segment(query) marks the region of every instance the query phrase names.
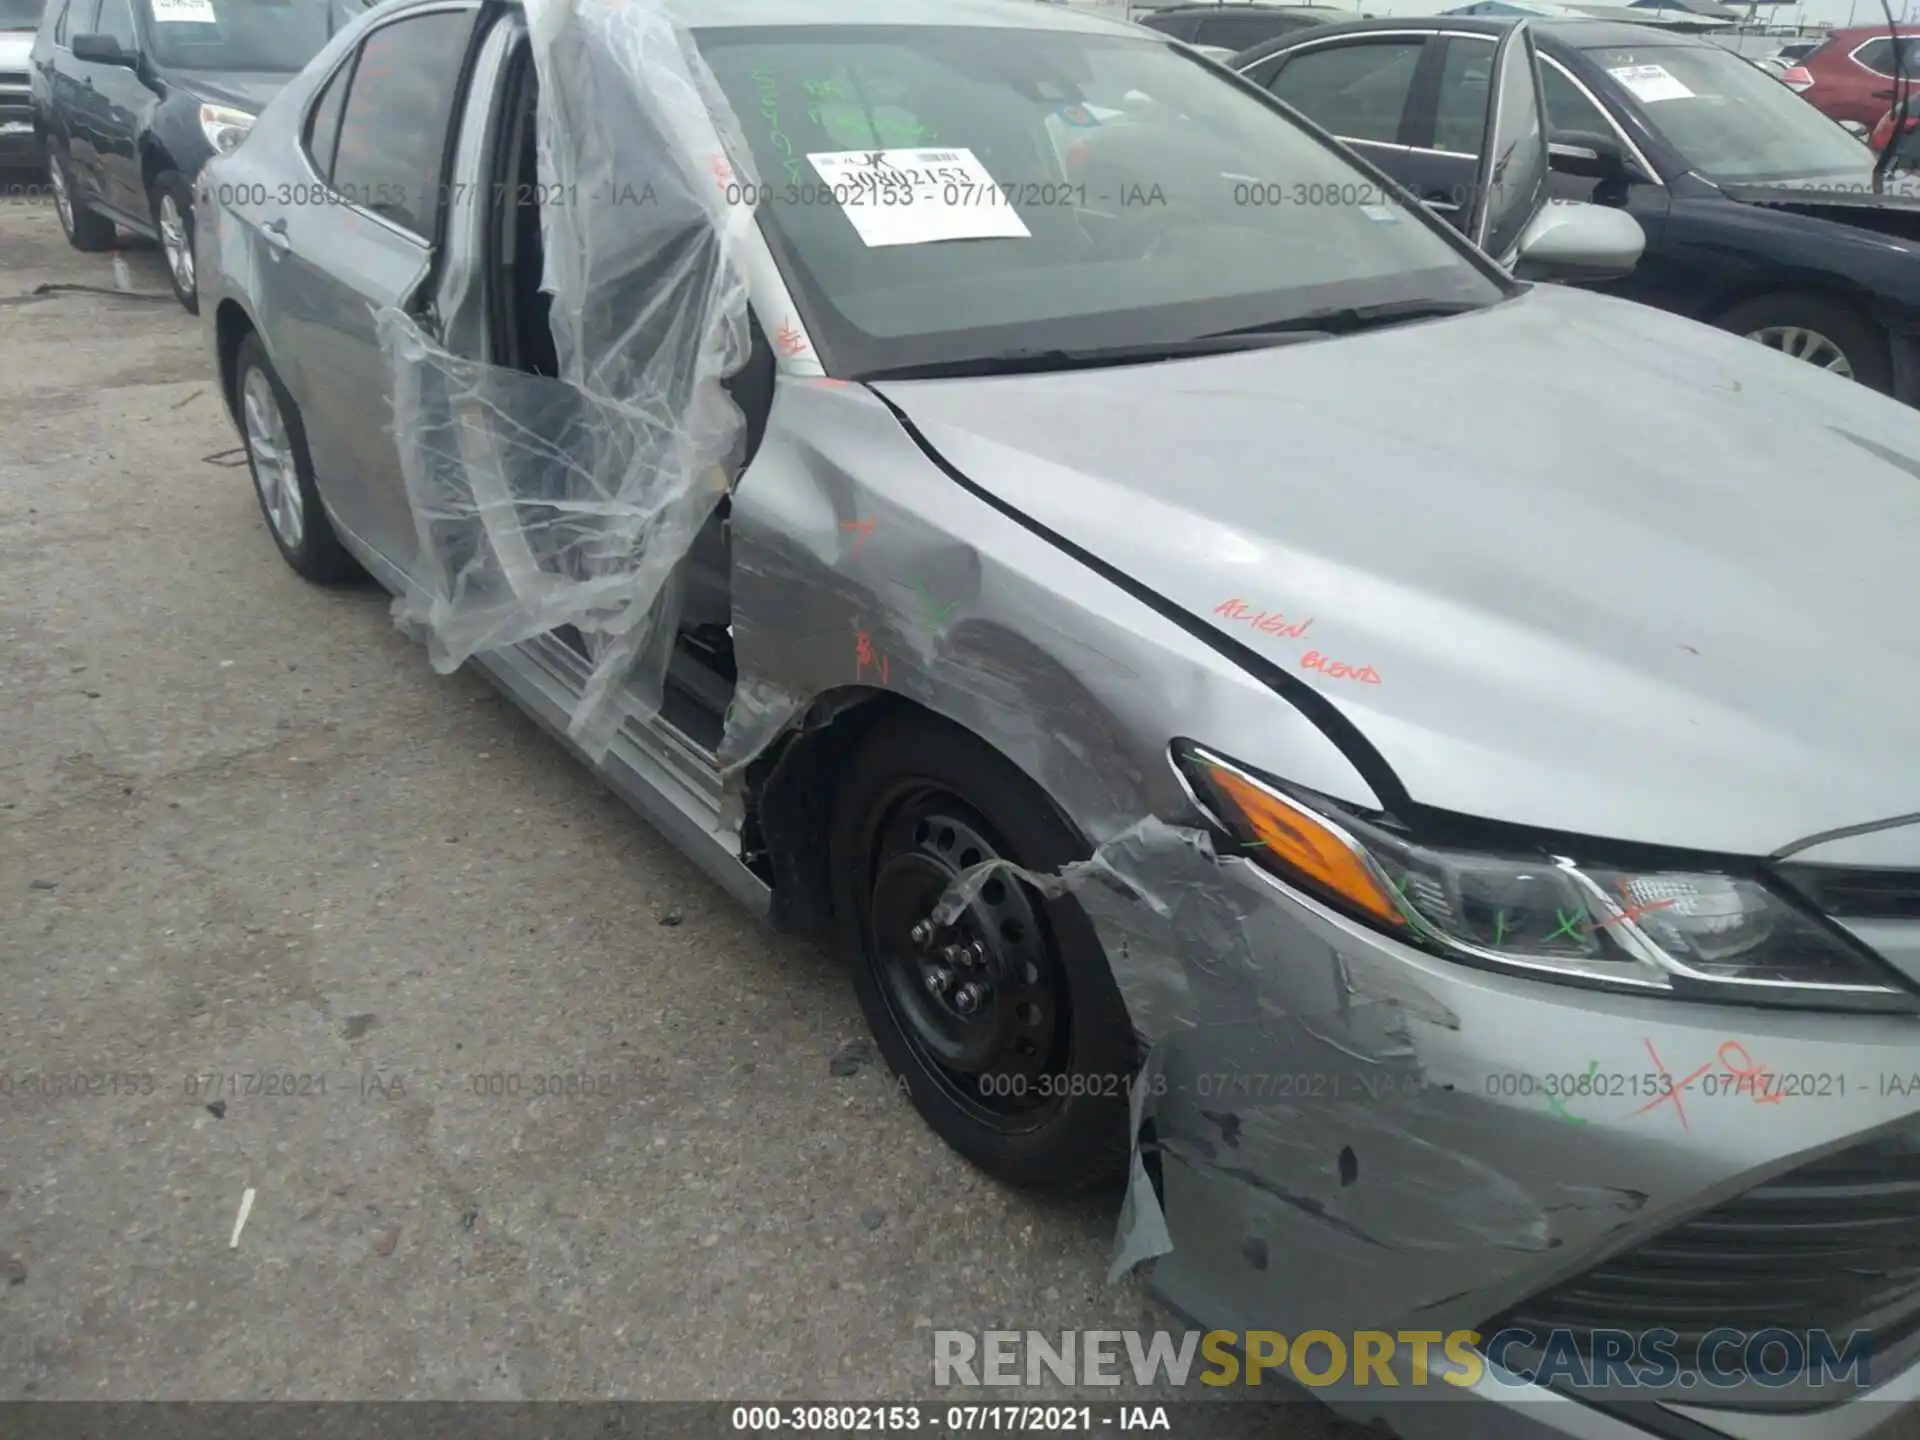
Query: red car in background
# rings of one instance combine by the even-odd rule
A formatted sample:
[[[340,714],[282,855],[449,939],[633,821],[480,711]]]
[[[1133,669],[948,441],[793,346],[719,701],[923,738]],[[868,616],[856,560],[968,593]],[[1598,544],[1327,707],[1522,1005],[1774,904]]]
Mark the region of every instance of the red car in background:
[[[1871,129],[1887,114],[1894,97],[1893,61],[1895,40],[1885,23],[1837,29],[1779,78],[1831,118]],[[1920,26],[1897,28],[1902,76],[1910,84],[1920,73]]]

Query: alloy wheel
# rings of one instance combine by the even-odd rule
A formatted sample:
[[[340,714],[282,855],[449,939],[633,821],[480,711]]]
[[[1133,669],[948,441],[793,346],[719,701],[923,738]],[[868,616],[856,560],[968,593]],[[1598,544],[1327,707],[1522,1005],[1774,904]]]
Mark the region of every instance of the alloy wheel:
[[[1001,857],[982,820],[959,798],[927,782],[906,782],[890,800],[872,852],[869,963],[874,965],[889,1009],[925,1068],[960,1106],[997,1127],[1018,1128],[1034,1122],[1061,1100],[1071,1031],[1064,976],[1047,927],[1028,890],[1005,873],[994,873],[981,884],[972,903],[948,926],[935,926],[928,914],[952,881],[971,867]]]
[[[158,217],[162,248],[176,285],[182,293],[190,296],[195,293],[195,261],[186,222],[173,194],[164,194],[160,199]]]
[[[1747,338],[1791,357],[1817,366],[1843,378],[1854,379],[1853,368],[1845,353],[1838,344],[1819,332],[1800,326],[1774,325],[1748,332]]]
[[[243,379],[242,396],[247,445],[263,507],[279,539],[288,550],[298,550],[304,536],[304,509],[293,451],[282,411],[269,378],[259,368],[250,368]]]

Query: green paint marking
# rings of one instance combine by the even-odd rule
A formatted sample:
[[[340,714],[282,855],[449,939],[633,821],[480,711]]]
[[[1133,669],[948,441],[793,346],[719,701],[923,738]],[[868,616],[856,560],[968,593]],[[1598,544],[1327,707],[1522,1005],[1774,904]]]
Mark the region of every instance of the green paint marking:
[[[945,623],[947,618],[960,602],[957,600],[944,606],[937,604],[926,590],[916,581],[914,587],[921,596],[931,618],[930,624],[937,626]]]
[[[1578,938],[1579,932],[1578,928],[1581,918],[1577,913],[1572,919],[1568,918],[1564,910],[1557,907],[1555,912],[1560,919],[1560,927],[1548,937],[1549,941],[1558,938],[1562,933],[1574,938]]]
[[[1503,908],[1496,912],[1494,942],[1495,946],[1501,945],[1504,940],[1506,925],[1506,913]]]
[[[1565,1097],[1550,1093],[1547,1098],[1551,1112],[1572,1124],[1581,1125],[1587,1123],[1585,1119],[1574,1115],[1564,1108]]]

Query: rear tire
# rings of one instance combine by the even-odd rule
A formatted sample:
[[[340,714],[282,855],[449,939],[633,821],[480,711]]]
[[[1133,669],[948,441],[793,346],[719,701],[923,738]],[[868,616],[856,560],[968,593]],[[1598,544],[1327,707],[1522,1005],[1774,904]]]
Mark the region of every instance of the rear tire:
[[[357,577],[362,570],[334,533],[318,495],[300,413],[278,377],[257,334],[248,334],[239,346],[235,362],[235,410],[257,496],[270,534],[287,564],[305,579],[320,584],[335,584]]]
[[[1129,1087],[1140,1060],[1133,1028],[1092,924],[1071,895],[1052,901],[1003,873],[994,877],[951,929],[925,944],[910,935],[954,874],[982,858],[1003,858],[1040,873],[1086,857],[1087,846],[1047,799],[1016,767],[969,733],[927,717],[883,721],[861,747],[840,783],[829,839],[836,922],[860,1004],[877,1045],[927,1123],[954,1149],[985,1171],[1016,1186],[1059,1193],[1087,1190],[1120,1176],[1128,1158]]]
[[[155,178],[149,194],[150,208],[173,291],[185,310],[194,316],[199,313],[195,251],[195,227],[192,189],[185,177],[174,171],[164,171]]]
[[[1891,355],[1885,333],[1845,302],[1805,292],[1778,292],[1737,304],[1714,321],[1718,326],[1862,384],[1881,393],[1891,394],[1893,386]]]
[[[74,189],[71,166],[66,156],[60,153],[49,143],[47,147],[47,166],[57,214],[66,237],[73,248],[81,252],[96,253],[112,249],[118,240],[112,223],[87,208]]]

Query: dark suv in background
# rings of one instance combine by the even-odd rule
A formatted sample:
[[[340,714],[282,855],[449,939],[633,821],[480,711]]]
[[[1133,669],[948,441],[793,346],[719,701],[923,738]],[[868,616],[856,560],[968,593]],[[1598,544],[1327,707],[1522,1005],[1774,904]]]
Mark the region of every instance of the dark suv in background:
[[[350,14],[366,7],[358,0],[49,0],[31,54],[32,122],[44,148],[57,212],[69,242],[82,251],[113,246],[116,227],[160,242],[174,291],[189,312],[198,313],[194,265],[193,181],[204,160],[239,143],[268,99],[316,53]]]
[[[32,124],[28,70],[34,32],[39,26],[44,0],[0,0],[0,168],[38,165],[41,151]]]

